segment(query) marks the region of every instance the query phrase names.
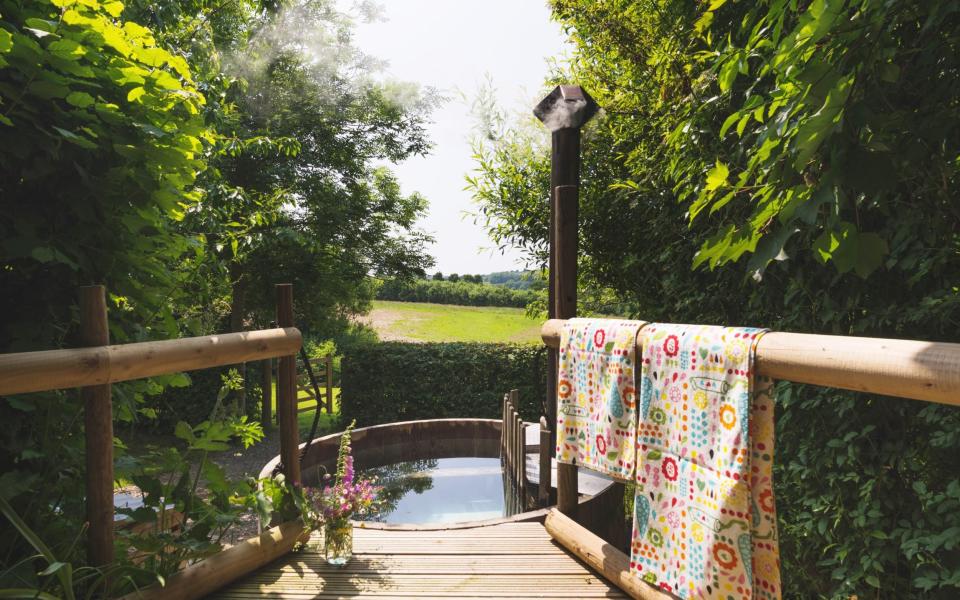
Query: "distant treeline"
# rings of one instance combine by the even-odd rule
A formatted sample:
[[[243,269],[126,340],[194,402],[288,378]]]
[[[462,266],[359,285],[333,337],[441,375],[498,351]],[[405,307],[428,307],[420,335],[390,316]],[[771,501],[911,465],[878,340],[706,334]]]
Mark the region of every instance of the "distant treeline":
[[[496,285],[501,285],[508,288],[521,290],[536,289],[542,289],[546,287],[546,282],[540,277],[538,272],[534,271],[506,271],[504,272],[496,272],[483,276],[486,282]]]
[[[506,287],[465,281],[461,278],[457,281],[423,279],[410,281],[388,280],[383,283],[377,294],[377,299],[413,302],[424,302],[476,306],[492,306],[524,308],[536,295],[531,291],[510,289]]]

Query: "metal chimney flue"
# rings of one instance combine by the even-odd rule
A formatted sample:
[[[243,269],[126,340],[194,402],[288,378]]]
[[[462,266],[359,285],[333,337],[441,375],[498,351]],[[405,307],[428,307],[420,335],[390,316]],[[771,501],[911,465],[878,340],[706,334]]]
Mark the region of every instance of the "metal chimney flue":
[[[534,115],[551,131],[550,223],[549,234],[550,249],[549,262],[548,312],[550,318],[571,318],[576,316],[577,243],[578,197],[580,178],[580,128],[598,112],[599,106],[581,86],[561,85],[555,88],[533,108]],[[577,469],[574,465],[557,464],[558,509],[572,517],[577,509],[578,481]],[[544,407],[551,430],[551,454],[555,448],[557,432],[556,400],[558,356],[556,349],[548,353],[547,395]],[[540,486],[550,486],[549,474],[541,476]]]

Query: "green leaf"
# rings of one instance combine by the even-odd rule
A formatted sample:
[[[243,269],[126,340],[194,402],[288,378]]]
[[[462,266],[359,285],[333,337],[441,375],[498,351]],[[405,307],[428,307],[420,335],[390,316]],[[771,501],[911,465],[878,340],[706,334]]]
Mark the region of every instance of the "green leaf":
[[[123,3],[118,1],[114,1],[112,2],[108,2],[103,5],[104,10],[111,16],[115,18],[119,17],[122,13],[124,9]]]
[[[721,92],[726,92],[732,87],[738,75],[743,67],[742,63],[743,57],[742,52],[736,52],[727,59],[721,67],[718,76],[718,81]]]
[[[867,277],[877,269],[882,264],[884,259],[889,253],[889,249],[885,240],[875,233],[862,233],[858,235],[857,244],[857,256],[856,263],[854,268],[856,273],[863,278]]]
[[[33,18],[27,18],[24,22],[27,27],[47,33],[47,34],[56,32],[58,25],[57,21],[45,19]]]
[[[192,429],[189,424],[183,421],[179,421],[175,427],[174,435],[178,438],[191,443],[196,439]]]
[[[719,137],[723,138],[726,133],[729,129],[735,123],[739,120],[741,116],[739,112],[734,112],[726,118],[722,125],[719,133]]]
[[[168,385],[172,387],[180,388],[189,386],[191,383],[190,377],[185,373],[176,373],[171,376],[167,382]]]
[[[714,17],[714,13],[709,11],[702,14],[700,18],[694,23],[694,28],[697,33],[702,34],[708,29],[713,21]]]
[[[55,573],[62,568],[68,566],[68,563],[60,561],[56,561],[51,563],[43,570],[38,573],[39,576],[46,576],[51,575]]]
[[[85,108],[95,103],[95,99],[90,94],[83,92],[71,92],[66,98],[66,102],[79,108]]]
[[[0,53],[5,53],[10,51],[13,46],[12,37],[11,33],[4,29],[0,28]]]
[[[726,184],[729,173],[729,168],[718,160],[713,168],[708,172],[706,182],[706,191],[713,191]]]
[[[130,90],[127,95],[127,100],[130,102],[134,102],[140,99],[146,92],[145,87],[139,86]]]
[[[841,221],[835,229],[825,229],[814,242],[813,247],[816,259],[825,264],[832,259],[841,273],[849,271],[853,266],[853,259],[843,258],[850,255],[848,242],[851,235],[855,235],[855,227],[850,223]],[[847,254],[841,252],[846,244]]]
[[[48,51],[60,58],[70,60],[77,60],[87,54],[87,49],[77,42],[72,39],[64,38],[51,43],[47,48]]]
[[[874,575],[869,575],[864,578],[866,583],[875,588],[880,588],[880,583],[878,578]]]
[[[97,145],[85,137],[56,126],[51,127],[60,134],[63,138],[72,143],[81,147],[89,149],[95,149]]]
[[[31,252],[31,256],[36,260],[42,263],[47,263],[51,261],[55,258],[55,251],[48,247],[36,247]]]
[[[28,87],[29,92],[43,99],[64,98],[71,92],[68,86],[51,81],[33,81]]]
[[[795,165],[798,170],[803,170],[824,141],[831,135],[839,123],[843,113],[843,107],[849,95],[853,81],[853,75],[840,80],[835,87],[828,95],[822,107],[812,116],[802,123],[795,137],[794,142],[796,150]]]

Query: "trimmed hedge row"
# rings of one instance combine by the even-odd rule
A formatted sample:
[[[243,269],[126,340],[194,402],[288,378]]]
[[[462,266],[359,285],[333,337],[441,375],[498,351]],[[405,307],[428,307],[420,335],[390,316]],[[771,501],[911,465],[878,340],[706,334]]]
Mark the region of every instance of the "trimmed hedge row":
[[[407,420],[460,417],[499,418],[503,394],[513,388],[520,390],[520,411],[526,420],[538,420],[545,395],[546,348],[541,345],[478,343],[417,343],[386,342],[378,344],[347,349],[342,360],[341,412],[345,422],[356,419],[358,427]]]
[[[411,302],[423,302],[472,306],[491,306],[524,308],[536,296],[528,290],[515,290],[503,286],[457,281],[418,280],[412,281],[388,280],[383,282],[377,293],[377,299]]]

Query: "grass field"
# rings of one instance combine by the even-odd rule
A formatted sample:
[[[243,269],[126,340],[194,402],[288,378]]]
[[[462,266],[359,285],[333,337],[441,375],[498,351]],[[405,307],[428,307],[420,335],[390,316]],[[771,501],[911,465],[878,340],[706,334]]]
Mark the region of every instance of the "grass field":
[[[381,340],[391,340],[425,342],[509,342],[532,343],[540,341],[540,321],[526,316],[522,308],[480,307],[387,301],[375,301],[373,310],[365,319],[377,332]]]

